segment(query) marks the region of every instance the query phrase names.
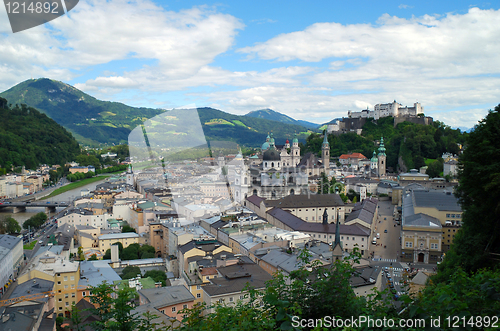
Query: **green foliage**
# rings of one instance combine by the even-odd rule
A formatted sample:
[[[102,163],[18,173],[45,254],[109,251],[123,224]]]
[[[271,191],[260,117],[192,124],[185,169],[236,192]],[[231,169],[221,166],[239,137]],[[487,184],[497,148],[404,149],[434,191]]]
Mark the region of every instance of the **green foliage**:
[[[73,159],[79,152],[79,145],[69,132],[45,115],[34,108],[29,107],[23,104],[20,106],[17,105],[11,108],[7,107],[7,100],[0,98],[0,104],[4,105],[0,109],[0,117],[3,119],[0,123],[0,165],[4,168],[9,171],[14,167],[25,165],[29,169],[36,169],[38,165],[43,163],[50,164],[62,164]]]
[[[5,216],[5,215],[0,218],[0,234],[16,234],[21,232],[21,227],[17,221],[13,218],[10,216]]]
[[[122,233],[124,233],[131,232],[136,233],[136,230],[132,227],[128,226],[130,225],[126,225],[122,227]]]
[[[23,223],[23,227],[24,229],[28,229],[29,227],[32,229],[37,229],[42,225],[44,224],[47,219],[47,215],[43,212],[40,212],[35,215],[31,217]]]
[[[150,277],[156,282],[161,282],[162,284],[162,286],[166,286],[166,282],[167,278],[165,272],[164,272],[160,270],[149,270],[144,274],[144,278]]]
[[[1,96],[7,98],[12,103],[23,103],[41,110],[55,121],[76,135],[78,140],[87,143],[94,142],[112,144],[122,143],[128,141],[128,135],[132,129],[141,124],[147,119],[164,112],[160,109],[130,107],[121,103],[101,101],[66,84],[52,80],[43,78],[27,80],[2,93]]]
[[[98,260],[97,257],[97,256],[98,255],[95,254],[91,255],[88,259],[88,261],[93,261]]]
[[[498,316],[500,312],[500,272],[497,270],[480,270],[476,273],[468,275],[463,269],[457,268],[446,281],[435,284],[431,283],[407,310],[404,317],[409,318],[422,318],[429,320],[431,316],[434,318],[441,317],[441,330],[454,330],[444,322],[446,318],[455,316],[464,317],[466,321],[470,321],[471,316],[476,321],[477,316]],[[468,330],[481,329],[486,325],[480,326],[477,323],[464,325],[459,324]]]
[[[124,279],[129,279],[137,277],[138,275],[142,275],[140,268],[136,266],[126,266],[122,271],[121,278]]]
[[[442,158],[438,158],[438,159],[429,163],[428,168],[426,172],[426,174],[428,174],[430,178],[440,177],[442,175],[443,169],[444,161]]]
[[[454,130],[440,122],[436,121],[431,125],[425,125],[403,122],[394,127],[394,120],[391,116],[377,120],[368,119],[363,127],[361,136],[351,133],[336,135],[329,135],[328,139],[330,146],[330,155],[335,156],[354,152],[358,152],[369,158],[378,147],[374,142],[384,137],[387,159],[387,166],[393,168],[395,172],[398,168],[407,171],[413,168],[418,168],[425,165],[425,158],[438,159],[445,151],[455,154],[459,153],[458,143],[463,145],[468,134],[460,132],[460,130]],[[307,143],[304,152],[312,152],[319,156],[322,144],[322,137],[318,134],[311,134],[307,139]]]
[[[455,192],[463,211],[461,229],[454,239],[454,242],[440,267],[436,281],[446,281],[446,277],[453,273],[454,269],[460,266],[468,273],[474,272],[482,268],[498,266],[498,254],[500,254],[500,124],[500,104],[482,120],[469,135],[464,152],[459,156],[459,170],[458,174],[459,184]]]

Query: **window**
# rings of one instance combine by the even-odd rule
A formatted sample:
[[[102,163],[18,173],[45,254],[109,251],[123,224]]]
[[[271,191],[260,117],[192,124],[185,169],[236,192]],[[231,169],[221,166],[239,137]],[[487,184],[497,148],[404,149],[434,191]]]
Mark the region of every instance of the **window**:
[[[69,302],[65,302],[65,306],[69,306]]]
[[[199,293],[197,293],[196,296],[197,298],[201,298],[201,294]]]
[[[68,277],[66,276],[64,276],[64,281],[67,281],[68,279]]]
[[[69,294],[67,292],[65,295],[65,298],[69,298]]]
[[[361,241],[364,241],[364,238],[361,238]]]
[[[60,277],[60,273],[57,273],[57,277]]]
[[[72,293],[72,298],[75,298],[75,293]]]
[[[61,281],[58,281],[57,284],[60,285],[61,285]]]
[[[355,239],[355,237],[352,237],[353,242]]]
[[[446,217],[449,218],[450,218],[450,214],[446,214]]]
[[[72,281],[74,281],[74,276],[71,276],[70,279]]]
[[[62,302],[62,298],[59,298],[58,301],[61,302]]]
[[[59,307],[59,310],[62,311],[62,307]]]
[[[431,244],[431,249],[438,249],[438,244],[432,243]]]
[[[187,309],[188,307],[187,303],[186,305],[185,303],[183,306],[183,309]]]
[[[84,297],[86,296],[86,292],[84,290],[82,293],[83,298]]]
[[[199,285],[197,285],[197,290],[200,290],[201,288],[201,286]]]
[[[71,289],[74,289],[75,287],[75,285],[73,284],[71,284]]]
[[[64,289],[68,289],[68,285],[64,285]]]
[[[233,297],[230,297],[229,300],[231,302],[233,302]]]
[[[312,218],[312,221],[316,220],[315,219],[314,215]]]
[[[406,247],[410,248],[413,247],[413,243],[411,242],[406,242],[405,244],[405,248]]]
[[[172,307],[171,311],[172,309],[172,312],[176,312],[176,307]]]
[[[306,222],[308,219],[308,217],[306,217]]]

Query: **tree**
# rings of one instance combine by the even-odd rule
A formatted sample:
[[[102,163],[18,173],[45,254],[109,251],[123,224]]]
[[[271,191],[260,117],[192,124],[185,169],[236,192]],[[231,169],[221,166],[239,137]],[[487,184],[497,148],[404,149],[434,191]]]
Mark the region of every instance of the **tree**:
[[[84,331],[84,325],[81,323],[83,322],[82,311],[73,304],[70,310],[70,319],[72,327],[73,330],[80,331]]]
[[[126,225],[122,227],[122,233],[132,232],[136,233],[136,230],[132,227],[128,226],[130,225]]]
[[[98,260],[97,257],[97,256],[98,255],[95,254],[91,255],[88,259],[88,261],[93,261]]]
[[[2,216],[1,220],[0,221],[0,233],[3,234],[16,234],[21,232],[21,227],[17,221],[13,218],[10,216]]]
[[[45,213],[41,212],[40,212],[35,215],[31,217],[23,223],[23,227],[24,229],[28,229],[30,227],[33,229],[37,229],[46,222],[47,218],[47,216]]]
[[[144,274],[144,278],[150,277],[156,282],[161,282],[162,284],[162,286],[166,286],[166,282],[167,278],[165,272],[164,272],[160,270],[149,270]]]
[[[459,156],[459,169],[458,174],[459,184],[455,191],[463,210],[461,229],[455,238],[453,245],[440,266],[437,280],[444,281],[460,266],[468,273],[474,272],[482,268],[498,266],[498,256],[500,252],[500,122],[500,104],[494,110],[490,110],[487,116],[475,127],[474,131],[469,134],[464,152]]]
[[[138,275],[142,275],[141,272],[140,268],[136,266],[126,266],[122,271],[121,278],[124,279],[129,279],[137,277]]]
[[[90,287],[90,293],[91,295],[89,299],[94,306],[95,307],[90,309],[90,312],[98,317],[98,320],[91,323],[92,328],[97,331],[104,330],[109,330],[109,322],[113,316],[112,305],[113,307],[113,300],[111,294],[115,291],[105,282],[95,287]]]

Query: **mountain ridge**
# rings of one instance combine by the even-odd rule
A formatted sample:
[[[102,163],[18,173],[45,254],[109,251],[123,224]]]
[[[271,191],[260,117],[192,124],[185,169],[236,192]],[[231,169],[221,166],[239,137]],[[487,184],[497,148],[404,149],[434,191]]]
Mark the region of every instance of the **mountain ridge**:
[[[83,92],[68,84],[46,78],[38,78],[24,81],[1,93],[0,97],[7,99],[12,104],[23,104],[35,108],[44,113],[71,132],[79,142],[87,145],[108,144],[119,144],[128,141],[128,136],[135,127],[142,125],[145,121],[168,111],[163,109],[141,108],[133,107],[117,102],[103,101]],[[292,138],[296,132],[300,141],[304,141],[311,132],[308,128],[293,122],[277,126],[274,120],[235,115],[209,107],[197,108],[206,139],[213,140],[231,141],[250,147],[259,147],[265,140],[268,133],[273,132],[276,139],[283,140]]]

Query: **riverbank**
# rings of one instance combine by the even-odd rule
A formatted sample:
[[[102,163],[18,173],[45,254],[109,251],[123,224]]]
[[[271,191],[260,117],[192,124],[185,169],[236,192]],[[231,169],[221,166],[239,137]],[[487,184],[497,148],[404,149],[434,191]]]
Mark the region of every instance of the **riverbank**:
[[[73,190],[98,181],[101,181],[111,176],[112,175],[101,175],[103,176],[98,176],[84,179],[77,182],[74,182],[66,185],[55,190],[48,195],[40,199],[40,200],[44,200],[49,199],[60,194]]]

